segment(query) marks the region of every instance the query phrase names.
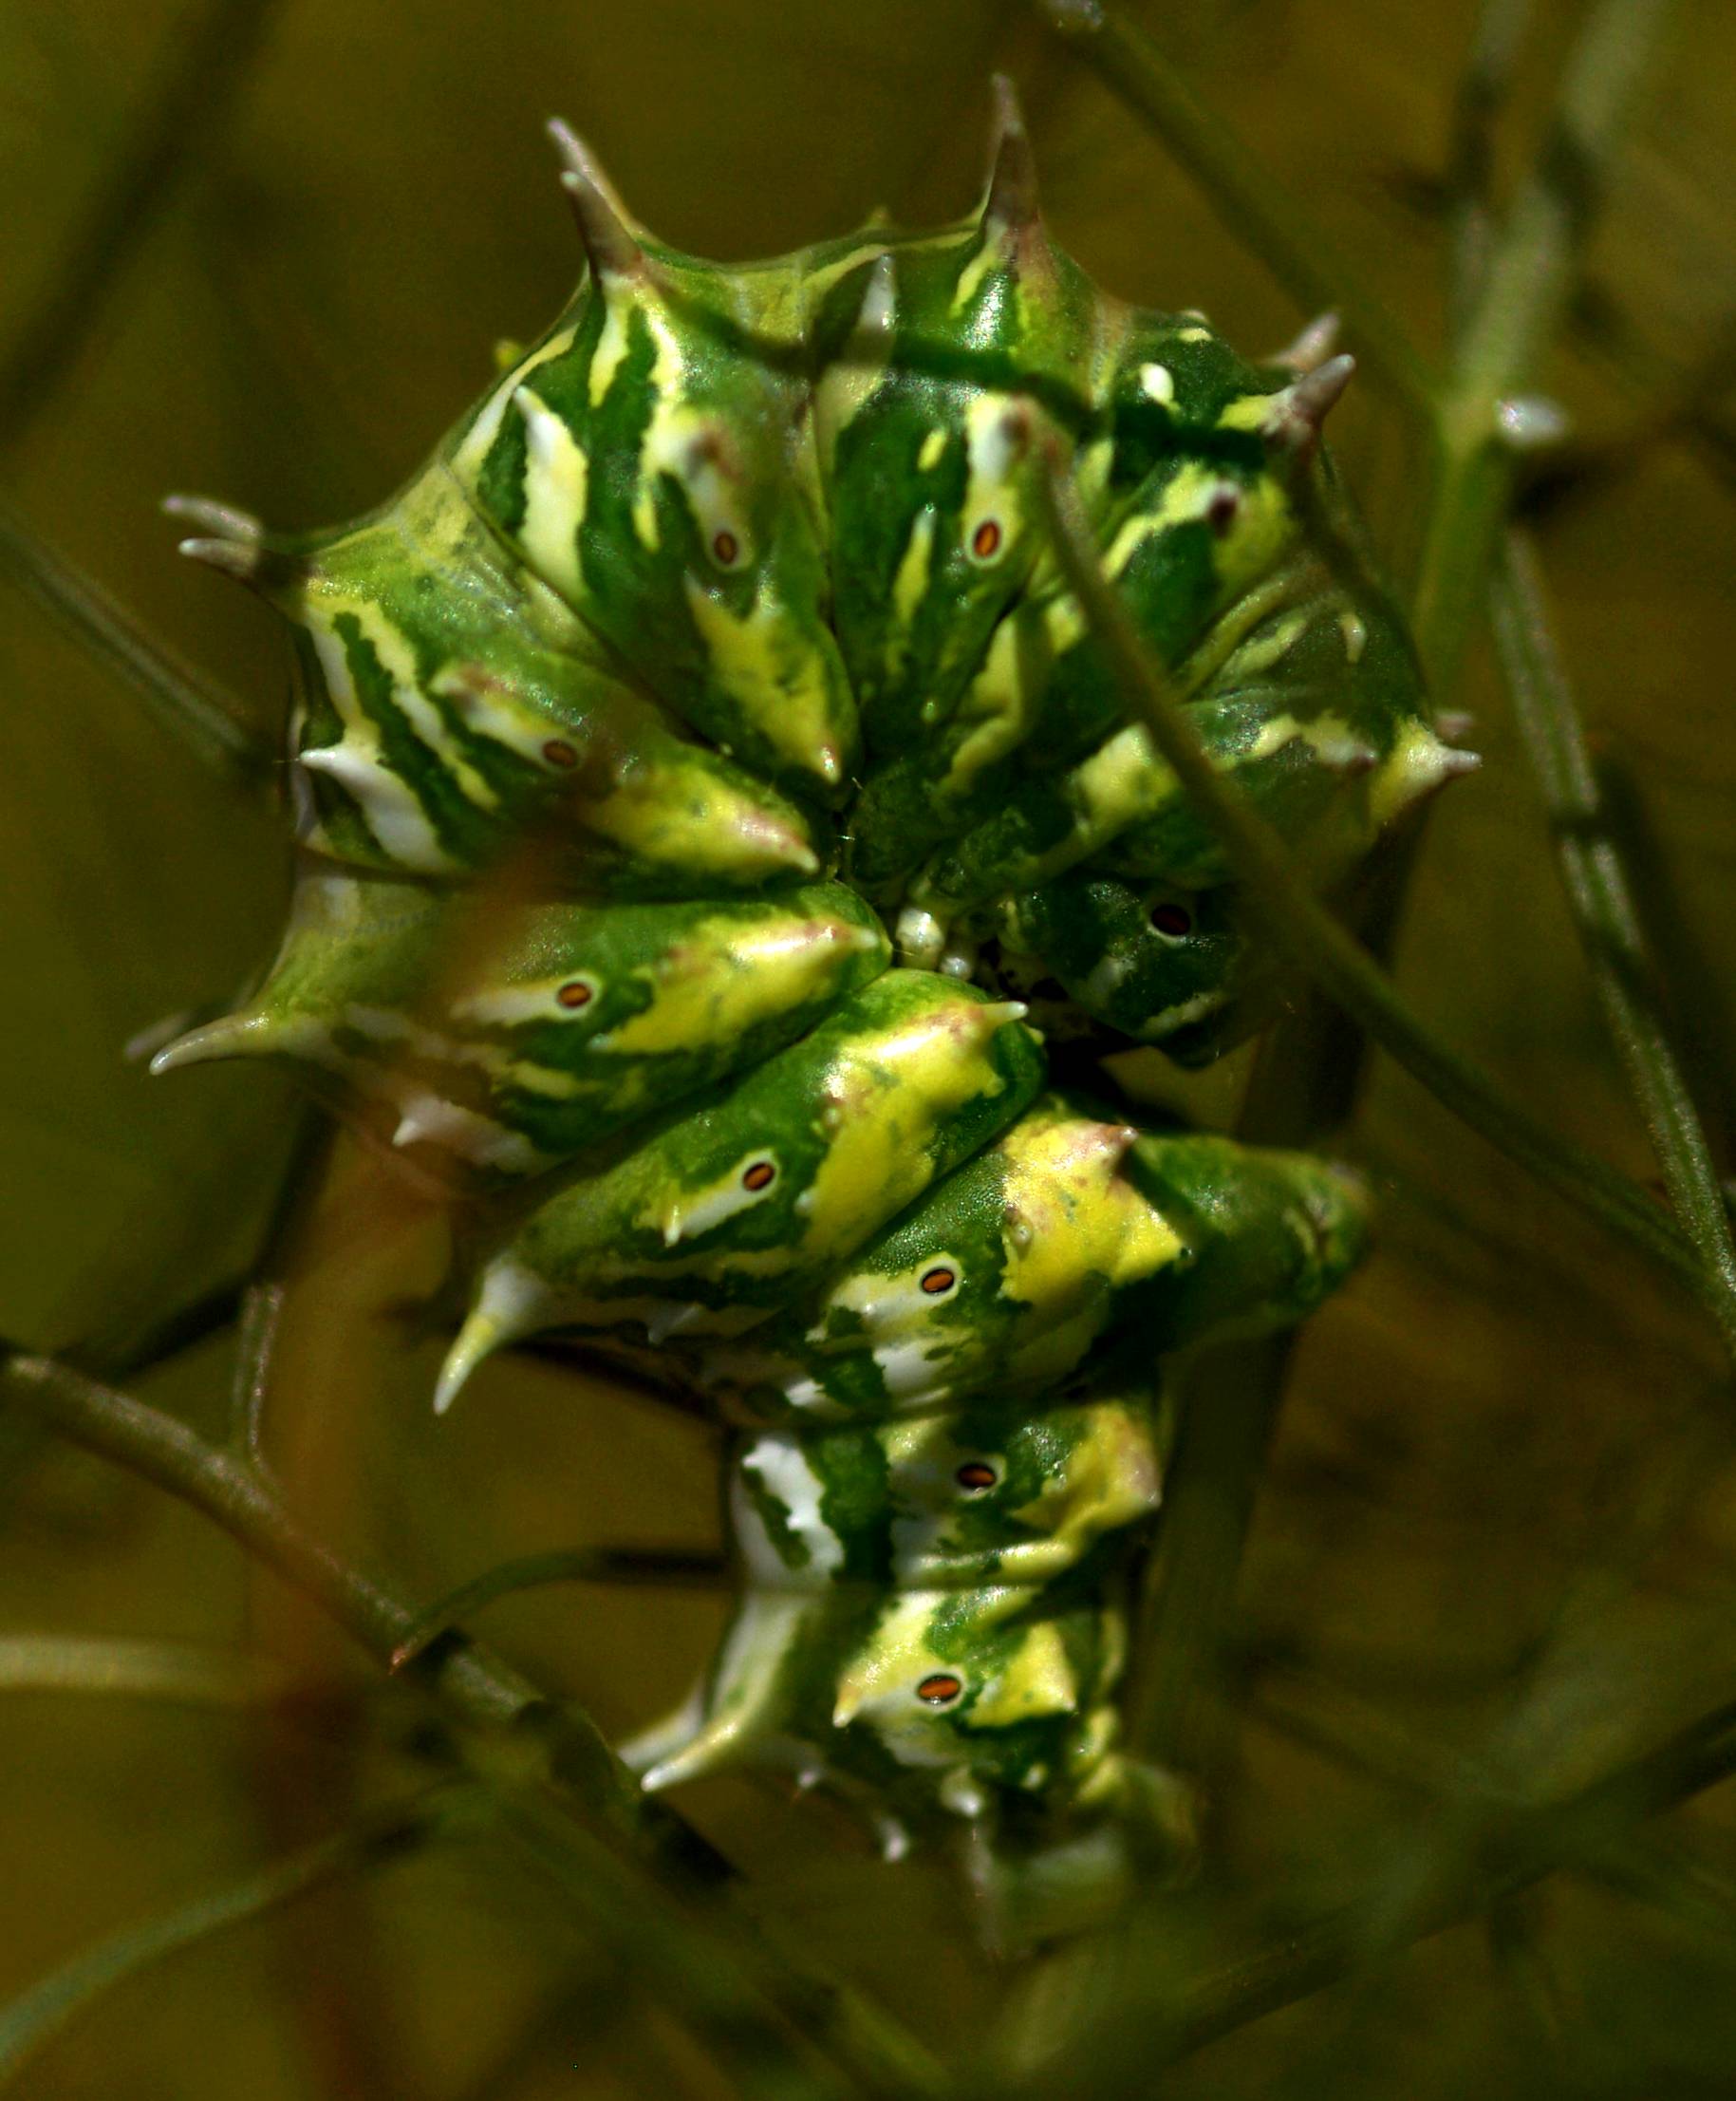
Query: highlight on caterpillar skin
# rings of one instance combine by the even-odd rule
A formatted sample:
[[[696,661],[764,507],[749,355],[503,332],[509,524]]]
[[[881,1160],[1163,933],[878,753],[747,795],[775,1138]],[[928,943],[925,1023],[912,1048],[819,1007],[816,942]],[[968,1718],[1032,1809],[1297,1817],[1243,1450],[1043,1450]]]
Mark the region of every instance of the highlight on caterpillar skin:
[[[1005,83],[981,206],[938,231],[875,227],[762,264],[712,265],[640,229],[578,140],[553,127],[587,260],[578,291],[395,499],[338,532],[280,535],[227,505],[177,497],[189,554],[248,582],[292,623],[298,677],[289,749],[298,888],[280,954],[240,1009],[160,1051],[156,1070],[233,1055],[285,1059],[380,1144],[445,1180],[472,1221],[471,1309],[439,1384],[442,1410],[491,1350],[553,1331],[703,1399],[733,1425],[727,1484],[741,1601],[717,1661],[684,1712],[628,1749],[652,1789],[735,1765],[769,1768],[858,1806],[891,1848],[951,1831],[994,1889],[1101,1890],[1173,1834],[1173,1796],[1116,1743],[1131,1553],[1158,1507],[1168,1428],[1163,1356],[1303,1317],[1347,1274],[1363,1244],[1365,1192],[1343,1170],[1128,1117],[1110,1086],[1056,1091],[1046,1038],[1206,1060],[1257,1024],[1273,983],[1217,842],[1124,702],[1042,530],[1038,478],[1059,445],[1109,575],[1206,744],[1320,886],[1342,881],[1393,820],[1474,760],[1443,742],[1319,430],[1353,373],[1323,319],[1266,364],[1244,362],[1202,316],[1137,309],[1100,292],[1045,232],[1024,125]]]

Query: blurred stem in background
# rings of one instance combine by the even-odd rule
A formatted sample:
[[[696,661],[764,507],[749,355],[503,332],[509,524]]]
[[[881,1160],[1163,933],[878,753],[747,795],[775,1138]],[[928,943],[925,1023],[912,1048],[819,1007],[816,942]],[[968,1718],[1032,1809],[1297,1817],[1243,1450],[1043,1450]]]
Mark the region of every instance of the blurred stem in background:
[[[1401,849],[1364,903],[1365,950],[1293,883],[1282,858],[1214,777],[1196,783],[1280,939],[1343,1005],[1313,998],[1262,1044],[1241,1129],[1265,1142],[1320,1143],[1353,1112],[1364,1028],[1495,1142],[1695,1289],[1736,1342],[1736,1264],[1708,1152],[1653,989],[1630,893],[1523,549],[1503,546],[1524,417],[1512,411],[1576,296],[1582,244],[1627,112],[1670,10],[1665,0],[1595,0],[1569,62],[1541,144],[1499,222],[1489,194],[1492,127],[1504,111],[1529,0],[1490,0],[1457,94],[1449,156],[1453,295],[1449,366],[1434,374],[1375,295],[1355,282],[1307,216],[1139,30],[1085,0],[1036,0],[1044,13],[1159,135],[1227,221],[1308,310],[1336,307],[1370,371],[1428,432],[1436,463],[1415,590],[1417,627],[1439,705],[1455,688],[1491,587],[1519,719],[1540,774],[1596,986],[1663,1165],[1678,1225],[1626,1180],[1536,1125],[1484,1075],[1433,1040],[1379,968],[1397,921],[1409,855]],[[564,1710],[452,1625],[514,1588],[549,1580],[704,1581],[703,1556],[595,1549],[503,1565],[419,1612],[372,1584],[299,1528],[264,1469],[260,1432],[279,1290],[269,1267],[253,1285],[167,1315],[159,1332],[81,1370],[140,1361],[243,1315],[228,1451],[65,1367],[15,1359],[8,1384],[41,1418],[199,1508],[335,1618],[447,1718],[457,1769],[474,1773],[502,1829],[553,1877],[624,1967],[651,1979],[747,2094],[932,2093],[961,2091],[911,2035],[718,1897],[729,1870],[678,1817],[641,1797],[582,1710]],[[1720,1711],[1563,1801],[1503,1813],[1455,1868],[1434,1864],[1398,1912],[1384,1892],[1247,1934],[1251,1949],[1164,1998],[1146,2034],[1166,2058],[1326,1984],[1569,1862],[1655,1888],[1669,1868],[1613,1836],[1736,1768],[1728,1713]],[[1208,1783],[1223,1758],[1221,1679],[1242,1544],[1289,1358],[1283,1341],[1226,1352],[1204,1370],[1170,1496],[1163,1581],[1140,1645],[1149,1666],[1134,1722],[1138,1741]],[[23,433],[200,141],[244,77],[273,10],[261,0],[224,0],[208,9],[102,186],[53,294],[0,371],[0,446]],[[133,1968],[391,1850],[390,1832],[444,1836],[444,1816],[414,1804],[387,1810],[210,1898],[89,1952],[0,2017],[0,2063]],[[271,772],[233,704],[157,646],[21,525],[0,516],[0,569],[163,713],[202,755],[250,787]],[[233,1660],[25,1641],[0,1653],[0,1689],[8,1682],[224,1700],[252,1697]],[[1126,627],[1089,547],[1062,533],[1073,574],[1158,740],[1186,778],[1189,730]]]
[[[1146,35],[1094,0],[1034,0],[1195,178],[1224,220],[1305,308],[1336,309],[1359,351],[1431,435],[1433,468],[1413,595],[1413,624],[1437,708],[1449,705],[1482,612],[1484,583],[1514,487],[1513,437],[1525,429],[1511,410],[1567,311],[1597,199],[1673,0],[1596,0],[1562,71],[1553,113],[1507,213],[1497,226],[1491,209],[1492,141],[1529,18],[1529,0],[1487,0],[1456,96],[1448,170],[1454,192],[1452,345],[1445,375],[1429,376],[1383,304],[1346,272],[1307,213],[1201,102]],[[1686,1237],[1630,1182],[1547,1133],[1421,1024],[1378,968],[1395,935],[1418,833],[1391,849],[1363,890],[1358,918],[1368,952],[1294,878],[1279,849],[1211,772],[1076,534],[1063,536],[1073,583],[1111,648],[1151,734],[1214,823],[1272,939],[1313,974],[1322,992],[1266,1036],[1238,1130],[1257,1141],[1319,1145],[1352,1115],[1370,1036],[1489,1140],[1661,1263],[1708,1304],[1728,1347],[1736,1351],[1736,1279],[1722,1221],[1713,1243],[1696,1178],[1697,1226]],[[1288,1335],[1212,1353],[1191,1379],[1151,1605],[1134,1654],[1145,1661],[1132,1720],[1134,1741],[1180,1772],[1208,1776],[1221,1759],[1226,1722],[1221,1674],[1244,1541],[1294,1344]]]
[[[569,1700],[557,1703],[512,1666],[457,1632],[420,1655],[405,1678],[449,1715],[457,1762],[490,1792],[490,1819],[563,1887],[605,1943],[628,1960],[730,2065],[744,2093],[810,2101],[848,2092],[898,2097],[943,2092],[945,2078],[930,2054],[895,2021],[754,1920],[728,1893],[735,1878],[729,1863],[674,1811],[643,1792],[581,1707]],[[12,1355],[2,1375],[13,1399],[70,1436],[199,1510],[322,1611],[384,1667],[416,1637],[419,1614],[308,1533],[254,1464],[205,1440],[176,1419],[47,1360]]]
[[[172,63],[104,170],[80,224],[71,235],[49,291],[0,365],[0,455],[12,450],[52,401],[102,311],[148,238],[190,164],[209,147],[259,56],[279,8],[279,0],[211,0],[180,38]]]

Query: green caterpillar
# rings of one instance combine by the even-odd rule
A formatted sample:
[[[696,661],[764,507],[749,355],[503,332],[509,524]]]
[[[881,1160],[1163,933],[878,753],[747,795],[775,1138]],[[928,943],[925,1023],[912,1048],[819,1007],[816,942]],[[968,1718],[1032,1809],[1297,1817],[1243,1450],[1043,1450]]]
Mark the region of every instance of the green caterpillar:
[[[719,1660],[688,1709],[628,1751],[653,1789],[735,1764],[776,1768],[863,1805],[889,1840],[963,1829],[989,1868],[1136,1851],[1163,1786],[1116,1747],[1129,1550],[1158,1505],[1167,1428],[1155,1360],[1213,1335],[1294,1322],[1321,1301],[1358,1255],[1365,1207],[1354,1178],[1308,1159],[1140,1124],[1049,1079],[1044,1038],[1147,1043],[1201,1062],[1256,1024],[1271,983],[1218,846],[1124,704],[1040,526],[1046,461],[1069,468],[1105,566],[1210,750],[1323,885],[1343,878],[1388,823],[1466,762],[1429,728],[1409,644],[1372,578],[1318,430],[1351,368],[1310,330],[1285,363],[1245,364],[1201,317],[1142,310],[1105,297],[1044,233],[1024,127],[1003,84],[991,178],[979,214],[931,234],[878,227],[771,262],[718,267],[674,252],[638,229],[576,139],[555,127],[589,265],[573,300],[393,502],[345,531],[292,538],[196,498],[175,506],[206,530],[185,551],[248,579],[294,622],[299,671],[290,766],[300,877],[284,947],[251,1003],[161,1052],[159,1069],[233,1053],[288,1058],[378,1140],[448,1179],[479,1221],[474,1303],[439,1388],[442,1409],[488,1351],[554,1329],[702,1398],[735,1426],[728,1484],[743,1594]]]

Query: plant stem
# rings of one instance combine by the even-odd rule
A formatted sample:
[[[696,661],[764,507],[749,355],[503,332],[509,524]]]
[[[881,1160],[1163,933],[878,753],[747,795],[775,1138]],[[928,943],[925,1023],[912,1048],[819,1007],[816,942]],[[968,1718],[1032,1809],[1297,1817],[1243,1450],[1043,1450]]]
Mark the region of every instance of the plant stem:
[[[391,1657],[390,1669],[400,1672],[442,1633],[501,1598],[526,1589],[560,1583],[583,1583],[610,1585],[714,1589],[730,1579],[721,1554],[708,1550],[603,1546],[533,1554],[495,1566],[452,1589],[419,1613],[415,1628]]]
[[[360,1818],[355,1824],[229,1885],[123,1929],[78,1954],[0,2011],[0,2086],[9,2086],[45,2046],[109,1990],[169,1957],[235,1924],[252,1920],[339,1878],[387,1865],[443,1833],[471,1790],[448,1786]]]
[[[475,1774],[570,1826],[571,1845],[564,1859],[611,1862],[604,1887],[592,1881],[586,1893],[602,1930],[611,1930],[623,1910],[656,1914],[656,1930],[636,1918],[635,1952],[658,1963],[658,1981],[681,2006],[694,1958],[685,1945],[700,1933],[710,1960],[736,1977],[744,2008],[768,1996],[811,2045],[838,2061],[859,2091],[877,2096],[937,2095],[947,2091],[946,2074],[929,2052],[895,2021],[823,1971],[805,1953],[776,1942],[737,1905],[728,1911],[727,1941],[667,1903],[671,1894],[689,1905],[723,1898],[735,1871],[706,1840],[660,1802],[644,1795],[582,1708],[553,1699],[484,1646],[457,1632],[425,1649],[410,1674],[460,1728],[459,1751]],[[407,1603],[361,1573],[302,1528],[269,1483],[235,1454],[207,1442],[177,1419],[46,1359],[14,1354],[0,1370],[9,1395],[60,1434],[115,1461],[208,1516],[250,1553],[314,1604],[384,1668],[416,1628],[420,1614]]]
[[[1585,238],[1648,60],[1675,0],[1596,0],[1572,54],[1540,150],[1490,250],[1437,410],[1435,477],[1425,522],[1415,593],[1416,640],[1438,707],[1448,703],[1483,609],[1483,594],[1497,535],[1512,498],[1513,460],[1497,421],[1502,403],[1530,385],[1535,368],[1567,310]]]
[[[284,1675],[255,1658],[198,1644],[59,1634],[0,1636],[0,1693],[68,1693],[140,1698],[195,1706],[248,1707],[282,1698],[286,1688]]]
[[[1046,500],[1058,561],[1113,669],[1131,712],[1173,768],[1195,808],[1210,824],[1245,890],[1247,911],[1280,953],[1308,973],[1390,1055],[1471,1128],[1604,1228],[1629,1241],[1701,1297],[1713,1288],[1684,1234],[1639,1188],[1596,1156],[1550,1133],[1509,1098],[1470,1060],[1434,1037],[1382,970],[1317,898],[1271,828],[1214,769],[1183,707],[1173,697],[1105,576],[1073,491],[1051,470]]]
[[[1631,886],[1611,831],[1572,693],[1550,629],[1540,571],[1527,535],[1510,527],[1502,543],[1493,581],[1492,606],[1497,647],[1512,696],[1517,718],[1542,796],[1567,896],[1603,1016],[1633,1096],[1649,1131],[1675,1215],[1694,1246],[1710,1285],[1707,1302],[1736,1363],[1736,1254],[1720,1180],[1689,1089],[1671,1043]]]
[[[1483,1911],[1569,1863],[1599,1855],[1616,1833],[1648,1820],[1736,1773],[1736,1702],[1696,1719],[1649,1754],[1616,1768],[1560,1802],[1511,1811],[1480,1853],[1447,1867],[1408,1916],[1394,1920],[1385,1892],[1304,1918],[1260,1953],[1197,1979],[1171,2014],[1166,2057],[1180,2057],[1214,2038],[1335,1982],[1374,1957],[1432,1935]]]
[[[249,724],[240,703],[213,685],[171,651],[151,639],[101,586],[67,563],[6,506],[0,503],[0,574],[148,703],[168,727],[205,763],[251,792],[261,792],[275,776],[275,755]]]
[[[1452,263],[1447,276],[1453,337],[1457,340],[1473,307],[1477,288],[1484,281],[1493,229],[1495,133],[1510,99],[1514,68],[1534,10],[1534,0],[1483,0],[1470,51],[1460,73],[1453,99],[1446,185],[1451,204]]]
[[[0,449],[13,445],[46,406],[89,334],[97,316],[173,193],[176,183],[201,145],[208,145],[264,42],[279,0],[211,0],[198,20],[180,33],[160,84],[100,179],[94,200],[65,246],[65,260],[44,300],[0,364]]]
[[[1093,0],[1032,0],[1037,10],[1163,141],[1175,159],[1199,183],[1204,197],[1309,314],[1334,310],[1340,315],[1352,344],[1372,371],[1413,409],[1426,409],[1433,391],[1429,373],[1389,310],[1354,274],[1288,189],[1270,175],[1223,121],[1211,111],[1143,31]]]

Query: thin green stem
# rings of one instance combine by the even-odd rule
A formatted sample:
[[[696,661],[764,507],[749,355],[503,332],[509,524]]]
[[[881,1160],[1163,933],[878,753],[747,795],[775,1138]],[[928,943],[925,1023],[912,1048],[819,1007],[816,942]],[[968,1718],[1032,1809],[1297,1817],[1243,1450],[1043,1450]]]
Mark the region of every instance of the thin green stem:
[[[100,585],[66,562],[8,508],[0,504],[0,573],[79,644],[141,697],[198,759],[252,793],[263,790],[274,777],[275,755],[246,721],[244,709],[165,647],[150,638]]]
[[[1388,308],[1354,273],[1311,216],[1195,92],[1143,31],[1094,0],[1032,0],[1038,13],[1072,44],[1108,84],[1160,138],[1179,163],[1198,181],[1205,199],[1309,314],[1331,310],[1339,315],[1352,345],[1373,374],[1413,409],[1426,409],[1434,392],[1430,374]]]
[[[0,1636],[0,1694],[32,1693],[81,1694],[138,1698],[196,1707],[252,1707],[282,1698],[288,1683],[282,1673],[256,1658],[189,1643],[59,1634]]]
[[[1446,184],[1451,206],[1452,260],[1449,274],[1449,299],[1453,334],[1458,338],[1473,307],[1476,291],[1485,277],[1494,227],[1495,136],[1510,99],[1515,67],[1534,9],[1534,0],[1483,0],[1469,52],[1458,79],[1452,105]]]
[[[1509,527],[1496,561],[1492,603],[1497,647],[1514,702],[1516,717],[1543,798],[1565,890],[1599,1004],[1632,1095],[1647,1126],[1674,1211],[1711,1282],[1708,1303],[1736,1363],[1736,1253],[1719,1176],[1669,1030],[1628,874],[1612,834],[1568,681],[1551,632],[1540,572],[1528,537]]]
[[[502,1598],[529,1589],[564,1582],[607,1585],[712,1589],[730,1581],[727,1566],[719,1552],[687,1548],[601,1546],[575,1549],[556,1550],[517,1558],[483,1571],[437,1599],[419,1615],[415,1627],[391,1659],[392,1671],[401,1671],[444,1632]]]
[[[1567,311],[1586,237],[1641,80],[1675,0],[1596,0],[1572,54],[1540,149],[1486,256],[1481,285],[1469,309],[1437,415],[1434,483],[1424,525],[1415,592],[1416,639],[1437,706],[1449,704],[1471,636],[1480,625],[1484,587],[1496,539],[1514,490],[1514,457],[1499,424],[1501,404],[1532,384],[1535,368]]]
[[[812,2047],[838,2063],[858,2091],[879,2097],[943,2094],[947,2076],[927,2050],[889,2017],[826,1974],[801,1950],[777,1942],[737,1904],[716,1916],[734,1878],[728,1861],[679,1816],[644,1791],[576,1702],[556,1703],[509,1663],[457,1632],[425,1649],[409,1676],[457,1724],[459,1753],[476,1776],[568,1825],[572,1841],[561,1857],[575,1879],[585,1864],[607,1862],[581,1891],[601,1931],[609,1932],[631,1911],[635,1953],[645,1960],[673,2009],[684,2005],[696,1937],[748,2006],[767,1998]],[[420,1616],[412,1605],[353,1567],[300,1526],[272,1485],[234,1453],[209,1443],[175,1418],[43,1358],[16,1355],[0,1371],[8,1397],[70,1439],[117,1462],[212,1519],[255,1559],[313,1603],[383,1667],[413,1634]],[[790,2092],[817,2092],[806,2078]]]
[[[447,1786],[360,1818],[351,1828],[326,1838],[230,1885],[121,1930],[85,1949],[0,2010],[0,2087],[10,2086],[44,2048],[108,1992],[159,1962],[231,1927],[260,1917],[339,1878],[384,1867],[443,1834],[476,1794],[475,1789]]]
[[[1483,1848],[1446,1865],[1404,1917],[1394,1917],[1386,1891],[1304,1918],[1257,1955],[1198,1979],[1169,2014],[1165,2057],[1180,2057],[1216,2037],[1331,1985],[1383,1952],[1391,1953],[1487,1910],[1565,1865],[1598,1856],[1615,1837],[1736,1773],[1736,1703],[1701,1716],[1647,1755],[1625,1763],[1556,1804],[1514,1810],[1500,1821]]]
[[[262,46],[279,0],[211,0],[197,20],[178,35],[160,82],[101,178],[82,222],[63,246],[64,261],[46,298],[0,362],[0,449],[13,445],[47,405],[123,274],[151,231],[188,165],[217,129]]]
[[[1642,1190],[1593,1154],[1540,1127],[1470,1060],[1436,1038],[1365,950],[1317,898],[1271,827],[1213,767],[1183,707],[1170,693],[1104,573],[1072,489],[1053,473],[1046,487],[1050,520],[1062,571],[1083,607],[1129,706],[1216,835],[1244,887],[1247,912],[1279,953],[1307,973],[1386,1051],[1464,1122],[1597,1223],[1644,1250],[1658,1265],[1703,1298],[1711,1286],[1690,1243]]]

